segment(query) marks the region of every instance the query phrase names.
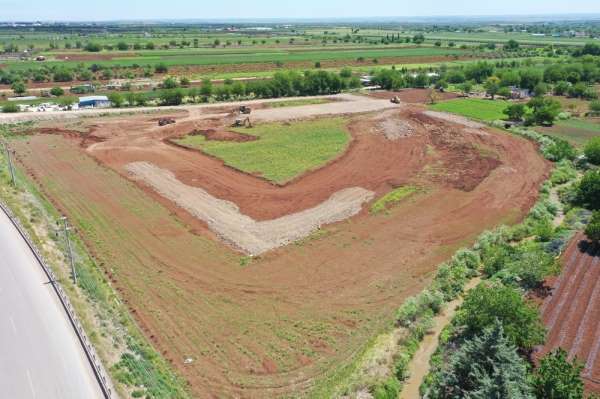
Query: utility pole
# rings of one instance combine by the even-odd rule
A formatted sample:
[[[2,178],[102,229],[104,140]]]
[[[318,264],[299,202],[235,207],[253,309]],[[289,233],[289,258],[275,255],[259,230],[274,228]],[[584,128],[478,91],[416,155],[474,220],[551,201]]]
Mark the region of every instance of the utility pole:
[[[8,167],[10,172],[12,184],[14,186],[16,186],[15,174],[13,165],[12,163],[11,152],[6,142],[5,141],[4,145],[7,158]]]
[[[64,216],[60,219],[62,222],[65,237],[67,244],[68,254],[71,268],[72,276],[75,285],[77,285],[77,278],[72,248],[70,241],[69,232],[72,228],[68,224],[68,219]]]

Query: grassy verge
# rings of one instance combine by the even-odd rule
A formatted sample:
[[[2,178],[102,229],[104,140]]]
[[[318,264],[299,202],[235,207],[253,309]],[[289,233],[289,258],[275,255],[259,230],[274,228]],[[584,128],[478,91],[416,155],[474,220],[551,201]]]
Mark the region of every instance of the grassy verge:
[[[123,397],[172,398],[188,398],[188,394],[185,381],[175,375],[168,364],[147,341],[99,267],[88,253],[83,242],[77,234],[71,234],[71,242],[73,247],[78,284],[74,285],[69,278],[69,268],[65,254],[66,244],[63,237],[55,233],[56,222],[61,215],[54,207],[39,191],[36,185],[20,170],[16,169],[17,188],[11,187],[5,154],[2,150],[0,154],[0,199],[11,208],[59,279],[77,313],[88,336],[93,343],[105,366],[110,373],[117,392]],[[0,126],[0,135],[11,140],[20,139],[14,130],[25,130],[31,127],[31,123],[18,126]]]
[[[419,191],[419,188],[415,186],[402,186],[393,190],[377,200],[373,204],[370,209],[370,212],[375,214],[383,212],[387,210],[394,205],[411,196]]]
[[[233,130],[239,133],[255,135],[259,140],[244,142],[220,141],[210,141],[199,135],[189,135],[177,141],[181,145],[198,149],[223,160],[225,164],[244,172],[259,175],[268,180],[281,184],[286,182],[304,173],[321,167],[345,151],[350,143],[350,135],[346,129],[346,120],[342,118],[327,118],[315,120],[295,122],[290,124],[274,123],[260,125],[250,130],[242,128]]]
[[[469,118],[487,122],[491,122],[495,120],[499,120],[504,118],[503,110],[510,104],[506,101],[502,100],[491,100],[471,98],[467,98],[463,99],[459,99],[442,102],[428,106],[433,110],[458,114]]]
[[[277,108],[290,107],[307,105],[311,105],[324,104],[330,102],[330,100],[323,98],[307,98],[309,99],[304,99],[284,101],[279,101],[267,103],[266,104],[268,108]]]

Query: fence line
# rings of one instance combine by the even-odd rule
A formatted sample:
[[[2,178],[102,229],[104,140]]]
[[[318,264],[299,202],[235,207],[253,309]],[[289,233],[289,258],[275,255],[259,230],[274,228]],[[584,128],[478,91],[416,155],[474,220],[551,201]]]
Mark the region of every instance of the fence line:
[[[60,285],[53,271],[48,267],[40,253],[27,232],[23,227],[10,209],[0,200],[0,207],[10,220],[26,243],[31,250],[42,269],[47,276],[65,311],[92,368],[105,398],[110,399],[118,397],[112,390],[110,386],[110,379],[99,359],[90,341],[82,327],[82,325],[77,316],[73,307],[64,290]]]

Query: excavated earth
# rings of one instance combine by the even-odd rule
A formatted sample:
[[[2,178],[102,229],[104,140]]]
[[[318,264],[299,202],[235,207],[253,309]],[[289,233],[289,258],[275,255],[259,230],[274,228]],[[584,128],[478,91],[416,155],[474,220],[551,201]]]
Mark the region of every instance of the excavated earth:
[[[297,397],[327,385],[341,367],[352,362],[372,337],[388,325],[398,305],[429,283],[438,264],[449,258],[457,248],[471,244],[478,234],[499,224],[519,222],[536,200],[539,187],[551,168],[538,154],[535,144],[502,132],[470,125],[467,121],[425,114],[422,104],[392,105],[388,100],[357,96],[347,96],[333,103],[252,111],[253,123],[345,115],[352,140],[346,152],[324,166],[281,186],[225,166],[220,159],[171,144],[170,140],[197,131],[218,139],[235,139],[226,127],[235,119],[231,108],[198,107],[172,114],[178,123],[159,128],[151,115],[92,117],[66,123],[44,122],[39,133],[12,142],[18,161],[57,207],[72,219],[87,245],[151,342],[189,383],[193,397]],[[379,215],[368,212],[372,202],[397,186],[417,185],[423,190]],[[253,253],[244,242],[258,239],[260,255],[250,259],[240,252]]]

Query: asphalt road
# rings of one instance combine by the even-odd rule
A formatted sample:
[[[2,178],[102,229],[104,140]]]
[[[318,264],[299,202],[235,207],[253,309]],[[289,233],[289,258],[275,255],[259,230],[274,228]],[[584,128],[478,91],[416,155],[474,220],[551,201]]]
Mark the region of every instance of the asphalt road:
[[[5,214],[0,209],[0,398],[23,399],[35,398],[52,399],[86,399],[103,398],[101,390],[75,333],[53,289],[30,249]]]

